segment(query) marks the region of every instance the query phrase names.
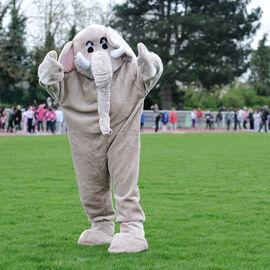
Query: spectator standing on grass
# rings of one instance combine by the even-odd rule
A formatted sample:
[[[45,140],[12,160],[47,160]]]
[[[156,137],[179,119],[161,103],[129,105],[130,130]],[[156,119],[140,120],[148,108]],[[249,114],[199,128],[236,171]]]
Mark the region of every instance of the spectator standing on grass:
[[[201,129],[203,125],[203,113],[201,109],[199,108],[198,107],[197,114],[197,119],[198,127]]]
[[[211,115],[210,110],[207,110],[205,114],[206,124],[206,130],[209,126],[209,129],[211,129],[211,125],[210,118]]]
[[[51,129],[51,108],[49,108],[46,113],[45,116],[46,124],[46,128],[47,134]]]
[[[0,111],[0,131],[4,131],[6,119],[6,111],[5,107],[2,107]]]
[[[27,123],[27,133],[30,134],[33,132],[34,132],[33,127],[34,113],[32,105],[31,107],[30,105],[26,113]]]
[[[56,126],[56,115],[55,110],[53,107],[51,110],[51,116],[50,114],[51,118],[51,122],[50,129],[52,134],[56,133],[55,132]]]
[[[15,125],[16,131],[21,131],[21,122],[22,118],[21,105],[17,105],[15,112]]]
[[[213,113],[210,112],[210,129],[215,129],[215,125],[214,122],[215,122]]]
[[[169,120],[171,127],[171,131],[174,132],[176,131],[177,127],[177,120],[178,122],[177,114],[174,108],[173,108],[170,114]]]
[[[265,132],[267,132],[267,122],[269,113],[268,108],[268,106],[265,106],[261,114],[261,123],[260,127],[259,132],[261,132],[261,130],[264,126]]]
[[[253,131],[254,131],[254,115],[252,107],[251,109],[250,107],[248,115],[250,130]]]
[[[34,133],[35,133],[35,132],[38,128],[38,118],[37,120],[38,116],[37,109],[36,110],[33,106],[34,116],[34,117],[32,125],[32,129]]]
[[[159,108],[157,104],[153,104],[155,105],[151,106],[152,111],[153,109],[154,114],[155,130],[155,132],[158,132],[159,126],[160,117],[161,117],[160,115]]]
[[[254,130],[255,132],[259,132],[260,131],[261,121],[261,115],[259,110],[256,110],[254,114]]]
[[[11,107],[9,111],[8,119],[8,123],[7,132],[13,132],[14,126],[15,114],[14,107]]]
[[[246,107],[244,107],[243,117],[244,119],[243,123],[243,127],[246,131],[247,129],[247,125],[249,118],[249,113]]]
[[[59,134],[63,134],[64,130],[63,129],[63,120],[64,122],[63,112],[60,107],[58,104],[57,109],[55,112],[56,116],[56,133]]]
[[[244,110],[243,109],[239,109],[237,113],[237,117],[239,129],[241,130],[242,126],[243,126],[244,118]]]
[[[228,132],[230,130],[231,122],[231,120],[232,116],[230,111],[228,110],[225,116],[226,125]]]
[[[223,128],[222,127],[222,119],[223,119],[221,111],[219,111],[216,117],[216,120],[218,128],[219,129]]]
[[[162,112],[161,118],[162,126],[162,130],[163,132],[167,132],[167,125],[169,121],[169,115],[167,111],[165,110],[166,111]]]
[[[43,133],[44,131],[44,127],[43,125],[44,117],[47,111],[45,108],[45,104],[40,104],[38,110],[36,111],[37,115],[38,127],[37,125],[38,129],[38,132],[42,131]]]
[[[193,109],[191,113],[192,128],[195,128],[196,122],[197,113],[195,109]]]
[[[145,117],[144,111],[141,116],[140,125],[140,131],[143,132],[144,131]]]
[[[27,110],[25,110],[22,114],[23,127],[23,131],[26,135],[27,132],[28,124],[27,114]]]
[[[241,132],[241,127],[239,117],[239,112],[240,111],[236,110],[234,112],[234,131],[237,131],[237,125],[239,128]]]

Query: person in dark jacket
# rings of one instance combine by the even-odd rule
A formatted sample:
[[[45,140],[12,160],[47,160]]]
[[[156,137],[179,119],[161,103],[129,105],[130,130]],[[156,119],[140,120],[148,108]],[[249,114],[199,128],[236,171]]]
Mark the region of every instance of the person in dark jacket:
[[[215,121],[213,113],[210,113],[210,129],[215,129],[215,124],[214,121],[215,123],[214,119]]]
[[[241,132],[241,127],[239,117],[238,113],[239,115],[239,111],[237,110],[235,110],[234,113],[234,131],[238,130],[237,129],[237,125],[239,128]]]
[[[17,105],[15,112],[15,125],[16,131],[20,131],[21,129],[21,121],[22,117],[21,106],[19,105]]]
[[[250,107],[248,116],[250,129],[252,131],[254,131],[254,113],[252,107],[251,109]]]
[[[216,120],[218,128],[219,129],[223,128],[222,127],[222,122],[223,118],[221,110],[220,110],[217,115],[216,118]]]
[[[264,126],[265,130],[266,133],[267,131],[267,122],[269,113],[268,108],[268,106],[265,106],[263,111],[262,112],[261,117],[262,121],[260,127],[259,132],[261,132],[261,130]]]
[[[230,111],[228,110],[225,116],[225,120],[227,129],[228,132],[230,130],[231,120],[232,116]]]
[[[210,110],[207,110],[205,114],[206,124],[206,130],[209,126],[209,129],[212,129],[211,124],[210,118],[211,116]]]
[[[165,112],[162,112],[161,118],[162,126],[162,130],[163,132],[167,132],[167,125],[169,121],[169,115],[167,111],[163,111]]]
[[[15,114],[14,109],[14,107],[11,107],[9,111],[8,119],[8,123],[7,132],[13,132],[14,124],[13,126]]]

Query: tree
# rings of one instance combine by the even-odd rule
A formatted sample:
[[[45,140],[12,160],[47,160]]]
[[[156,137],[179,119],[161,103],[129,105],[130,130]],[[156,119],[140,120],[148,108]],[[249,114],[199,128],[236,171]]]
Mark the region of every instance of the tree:
[[[68,3],[58,0],[46,0],[42,1],[36,0],[31,3],[31,8],[32,14],[29,14],[29,20],[31,24],[31,28],[28,34],[32,37],[33,47],[29,53],[31,60],[31,64],[28,70],[28,78],[29,86],[33,88],[39,88],[38,75],[38,67],[44,58],[44,57],[48,51],[55,50],[59,53],[62,47],[66,41],[65,37],[66,33],[63,21],[67,17],[67,13]],[[40,91],[36,90],[38,95],[42,98],[42,93],[46,92],[42,90]]]
[[[1,85],[5,87],[14,87],[18,81],[24,81],[27,61],[27,53],[25,45],[25,27],[26,17],[20,13],[20,8],[21,2],[16,0],[12,0],[10,3],[10,22],[8,26],[7,30],[1,43],[0,60],[0,75]]]
[[[170,109],[172,105],[172,94],[177,97],[176,82],[180,81],[185,84],[197,84],[209,90],[215,85],[226,84],[233,80],[235,76],[239,76],[247,69],[250,50],[248,41],[259,27],[259,19],[261,15],[260,7],[248,13],[246,7],[250,0],[235,1],[227,0],[150,0],[146,1],[134,0],[126,0],[123,4],[119,4],[114,7],[114,16],[111,21],[111,25],[121,31],[124,37],[131,45],[134,50],[138,42],[143,41],[149,49],[160,55],[164,65],[164,73],[158,86],[161,90],[161,102],[163,108]],[[159,98],[157,93],[152,92],[148,98],[152,99]]]
[[[91,0],[73,0],[70,4],[67,12],[69,13],[68,19],[66,22],[68,37],[68,41],[72,40],[76,34],[77,32],[90,25],[96,23],[102,23],[103,19],[102,15],[103,11],[99,3],[95,1]]]
[[[68,4],[67,1],[53,0],[47,0],[41,1],[37,0],[33,2],[33,9],[35,6],[36,10],[32,19],[37,25],[37,35],[36,42],[37,40],[36,46],[40,47],[46,51],[54,50],[61,47],[61,45],[65,42],[64,33],[64,21],[68,14],[67,13]]]
[[[265,45],[267,41],[267,37],[265,34],[262,39],[259,43],[258,48],[257,50],[253,51],[250,63],[250,71],[251,71],[250,75],[249,80],[252,85],[257,91],[258,94],[264,96],[270,96],[270,47]]]
[[[101,5],[96,1],[92,0],[72,0],[69,6],[68,12],[69,16],[67,23],[69,30],[72,26],[76,26],[76,29],[79,30],[79,31],[88,26],[95,23],[100,23],[104,20],[102,16],[103,12]]]
[[[2,34],[3,28],[3,20],[8,10],[9,6],[7,3],[2,4],[0,1],[0,35]],[[2,37],[1,35],[0,37]]]
[[[33,37],[33,42],[37,47],[41,45],[46,48],[46,51],[53,50],[60,51],[69,38],[74,36],[76,32],[81,30],[92,23],[100,23],[102,20],[102,9],[99,3],[93,0],[70,0],[66,1],[56,0],[43,0],[45,1],[34,0],[31,9],[33,13],[28,15],[31,17],[31,24],[36,26],[31,29],[30,33]]]
[[[65,43],[73,39],[76,33],[91,23],[97,23],[101,13],[101,9],[99,5],[92,0],[75,0],[71,1],[49,0],[40,1],[38,0],[34,0],[32,6],[33,14],[30,15],[31,25],[35,25],[35,27],[31,27],[33,31],[29,33],[33,38],[34,45],[31,51],[30,56],[32,60],[32,65],[29,74],[29,82],[31,87],[38,87],[38,82],[37,73],[39,64],[41,63],[47,53],[52,50],[56,50],[59,54]]]

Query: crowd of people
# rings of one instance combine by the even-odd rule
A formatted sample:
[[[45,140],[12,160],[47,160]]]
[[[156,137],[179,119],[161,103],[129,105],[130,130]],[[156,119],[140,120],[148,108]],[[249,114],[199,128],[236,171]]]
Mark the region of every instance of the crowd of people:
[[[20,105],[10,108],[8,114],[5,107],[0,107],[0,132],[34,134],[61,134],[66,133],[65,121],[62,109],[59,105],[54,105],[50,97],[48,98],[46,104],[38,104],[36,100],[26,109],[22,110]],[[214,113],[209,110],[203,112],[200,108],[192,110],[189,114],[185,114],[188,119],[191,128],[207,129],[214,130],[212,129],[240,130],[248,130],[258,132],[270,132],[270,113],[268,107],[266,106],[260,110],[253,110],[252,108],[234,109],[226,110],[225,108],[221,108],[217,113]],[[170,132],[176,132],[179,127],[179,112],[178,115],[174,108],[169,112],[166,110],[160,111],[158,105],[156,104],[151,107],[153,111],[154,125],[154,131],[158,133],[160,122],[162,126],[162,132],[168,132],[168,127],[170,128]],[[141,131],[143,131],[146,119],[145,113],[143,113],[141,117]]]
[[[10,107],[8,114],[5,107],[0,107],[0,132],[14,133],[37,134],[62,134],[66,132],[65,123],[63,112],[59,105],[54,105],[51,99],[52,98],[48,98],[46,104],[38,104],[36,100],[33,100],[33,102],[28,108],[23,111],[20,104],[15,107]]]
[[[217,129],[221,129],[226,128],[226,130],[235,130],[233,131],[242,130],[246,130],[258,132],[270,132],[270,114],[267,105],[262,109],[258,110],[254,110],[251,108],[248,109],[245,107],[241,109],[233,109],[227,110],[223,107],[216,113],[214,113],[209,110],[203,112],[200,108],[191,110],[190,114],[185,114],[188,118],[190,123],[190,127],[194,129],[197,128],[203,129],[203,128],[212,130]],[[165,111],[160,112],[157,104],[150,107],[153,111],[154,122],[155,126],[154,131],[158,133],[160,121],[162,126],[162,132],[168,132],[168,125],[170,125],[170,131],[175,132],[178,127],[179,118],[174,108],[171,112]],[[141,119],[141,129],[143,132],[145,121],[145,115],[143,112]]]

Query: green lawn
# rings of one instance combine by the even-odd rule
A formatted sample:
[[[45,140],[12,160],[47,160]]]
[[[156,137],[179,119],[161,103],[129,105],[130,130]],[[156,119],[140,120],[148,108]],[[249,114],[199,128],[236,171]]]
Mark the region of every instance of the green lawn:
[[[89,227],[88,220],[80,203],[67,136],[20,136],[0,137],[0,269],[65,269],[122,270],[160,269],[164,270],[193,269],[251,269],[270,270],[270,134],[221,133],[217,134],[143,134],[139,185],[141,193],[141,204],[146,214],[145,231],[149,246],[149,251],[137,254],[109,254],[106,246],[92,247],[80,246],[76,243],[81,232]]]

